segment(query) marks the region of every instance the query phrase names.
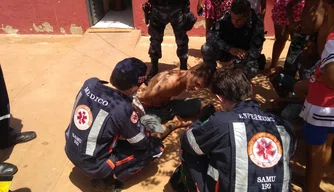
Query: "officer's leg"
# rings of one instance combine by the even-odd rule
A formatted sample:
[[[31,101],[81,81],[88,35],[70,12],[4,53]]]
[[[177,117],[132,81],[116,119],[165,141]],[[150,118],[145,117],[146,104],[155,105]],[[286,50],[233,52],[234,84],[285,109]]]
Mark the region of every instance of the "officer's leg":
[[[297,57],[303,50],[305,46],[307,41],[306,40],[306,36],[295,32],[292,37],[291,42],[286,58],[284,65],[284,69],[288,69],[292,68],[292,65],[293,63]]]
[[[2,149],[7,148],[15,144],[26,142],[31,140],[35,138],[37,133],[33,132],[25,132],[19,133],[14,129],[10,127],[10,111],[8,93],[7,91],[3,73],[0,64],[0,149]]]
[[[10,134],[13,130],[10,127],[10,119],[9,100],[5,82],[3,73],[0,64],[0,148],[5,148],[9,146],[9,138]]]
[[[217,65],[216,61],[219,60],[223,59],[222,56],[223,52],[224,51],[220,50],[211,44],[210,43],[206,43],[202,45],[201,50],[202,55],[204,63],[204,65],[208,66],[209,67],[214,71],[216,70]]]
[[[170,22],[172,26],[175,36],[177,47],[177,56],[179,57],[180,61],[180,69],[183,70],[187,70],[188,50],[188,44],[189,40],[186,29],[185,28],[186,20],[187,18],[185,14],[184,14],[181,9],[180,11],[171,16],[171,18]]]
[[[149,74],[149,79],[151,78],[158,73],[158,60],[162,57],[161,48],[161,44],[163,40],[164,33],[165,27],[167,23],[167,18],[165,14],[161,13],[155,8],[153,6],[150,19],[150,23],[148,28],[148,32],[151,37],[150,38],[150,44],[149,53],[151,60],[152,67]]]

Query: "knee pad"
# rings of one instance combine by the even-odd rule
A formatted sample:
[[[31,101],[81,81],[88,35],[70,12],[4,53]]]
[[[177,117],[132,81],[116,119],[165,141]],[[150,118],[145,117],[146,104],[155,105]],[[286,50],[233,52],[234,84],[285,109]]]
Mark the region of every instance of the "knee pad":
[[[211,52],[213,51],[213,46],[211,44],[205,43],[204,43],[201,48],[201,52],[203,56],[205,54],[206,55]]]

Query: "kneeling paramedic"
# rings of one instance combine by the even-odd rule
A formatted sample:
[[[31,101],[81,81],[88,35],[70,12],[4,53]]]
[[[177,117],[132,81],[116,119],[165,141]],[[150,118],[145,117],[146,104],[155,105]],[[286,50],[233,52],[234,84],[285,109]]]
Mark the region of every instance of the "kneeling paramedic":
[[[281,191],[288,192],[290,188],[291,174],[289,163],[290,158],[295,149],[295,140],[291,125],[272,114],[266,113],[261,110],[258,103],[252,100],[246,100],[251,94],[251,84],[242,71],[230,68],[228,69],[221,69],[216,72],[213,78],[211,86],[212,92],[216,94],[222,105],[224,112],[216,112],[207,120],[203,122],[198,121],[193,124],[185,131],[181,137],[181,149],[180,154],[182,165],[177,171],[184,173],[186,186],[182,185],[177,186],[175,175],[172,176],[171,183],[174,188],[179,187],[188,188],[189,191],[205,191],[209,192],[218,191],[229,191],[252,192],[267,191],[276,192]]]
[[[85,81],[76,98],[73,110],[71,121],[66,131],[66,143],[65,150],[68,157],[76,167],[83,171],[92,181],[93,187],[100,190],[109,189],[113,190],[120,187],[123,181],[143,168],[161,155],[164,147],[160,138],[162,134],[156,133],[151,133],[146,126],[141,123],[140,118],[132,103],[132,95],[136,92],[138,88],[144,81],[147,68],[145,64],[141,60],[134,58],[128,58],[119,62],[115,67],[110,78],[111,87],[107,83],[97,78],[91,78]]]

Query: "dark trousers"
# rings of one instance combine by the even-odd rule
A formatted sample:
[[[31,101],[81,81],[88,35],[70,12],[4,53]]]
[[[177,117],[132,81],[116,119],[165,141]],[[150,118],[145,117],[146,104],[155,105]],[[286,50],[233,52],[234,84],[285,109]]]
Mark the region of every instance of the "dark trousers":
[[[200,114],[201,107],[202,103],[203,100],[199,98],[193,98],[189,99],[181,100],[174,99],[176,100],[171,100],[166,106],[158,107],[151,107],[145,108],[146,115],[147,114],[153,114],[157,116],[161,119],[161,122],[166,122],[164,121],[172,120],[175,116],[179,116],[184,118],[195,117],[195,116]]]
[[[150,142],[145,150],[136,150],[125,140],[119,140],[117,145],[114,149],[115,156],[116,160],[116,166],[113,172],[117,177],[119,181],[123,181],[135,174],[151,163],[161,155],[164,147],[161,140],[156,137],[150,137]]]
[[[148,32],[150,36],[150,43],[149,54],[152,59],[159,59],[162,57],[161,48],[161,43],[163,42],[164,32],[166,25],[170,22],[173,29],[177,46],[177,56],[181,59],[188,59],[188,44],[189,40],[185,26],[186,24],[186,17],[183,11],[184,5],[178,6],[152,6],[149,28],[148,26]]]
[[[209,67],[215,69],[216,69],[217,65],[216,61],[221,61],[225,62],[230,61],[235,58],[234,56],[229,53],[224,51],[209,43],[205,43],[201,48],[202,55],[204,63],[205,64]],[[253,60],[241,61],[238,63],[233,62],[234,67],[243,69],[246,73],[248,77],[248,78],[252,78],[256,76],[259,70],[259,64],[258,59],[251,59]]]
[[[1,66],[0,64],[0,148],[5,148],[11,145],[10,140],[10,138],[16,134],[17,134],[15,130],[11,128],[10,127],[10,115],[9,100],[5,82],[4,77]]]
[[[190,154],[183,151],[182,158],[181,157],[182,167],[184,172],[185,178],[184,178],[186,182],[188,191],[191,192],[204,191],[208,191],[206,186],[205,186],[207,174],[208,166],[208,157],[206,156],[194,156]]]

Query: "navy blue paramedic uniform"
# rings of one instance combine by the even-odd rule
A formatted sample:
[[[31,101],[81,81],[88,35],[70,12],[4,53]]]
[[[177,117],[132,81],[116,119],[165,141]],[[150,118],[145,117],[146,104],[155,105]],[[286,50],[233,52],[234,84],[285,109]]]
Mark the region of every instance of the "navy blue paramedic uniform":
[[[162,154],[163,146],[161,140],[156,137],[151,137],[148,131],[140,122],[138,115],[132,105],[132,98],[131,98],[112,88],[105,86],[98,78],[91,78],[86,81],[77,96],[74,106],[71,122],[66,131],[66,145],[65,150],[68,157],[76,167],[80,168],[86,175],[92,178],[99,179],[105,178],[115,174],[120,181],[123,181],[130,176],[136,173]]]
[[[181,158],[188,185],[189,191],[206,191],[211,192],[216,191],[257,192],[261,191],[280,192],[287,192],[290,190],[291,174],[289,163],[291,157],[295,149],[295,140],[292,128],[290,124],[271,114],[263,112],[260,108],[257,102],[249,100],[238,103],[231,112],[218,112],[211,116],[207,121],[203,122],[198,121],[191,125],[187,131],[181,136]]]

